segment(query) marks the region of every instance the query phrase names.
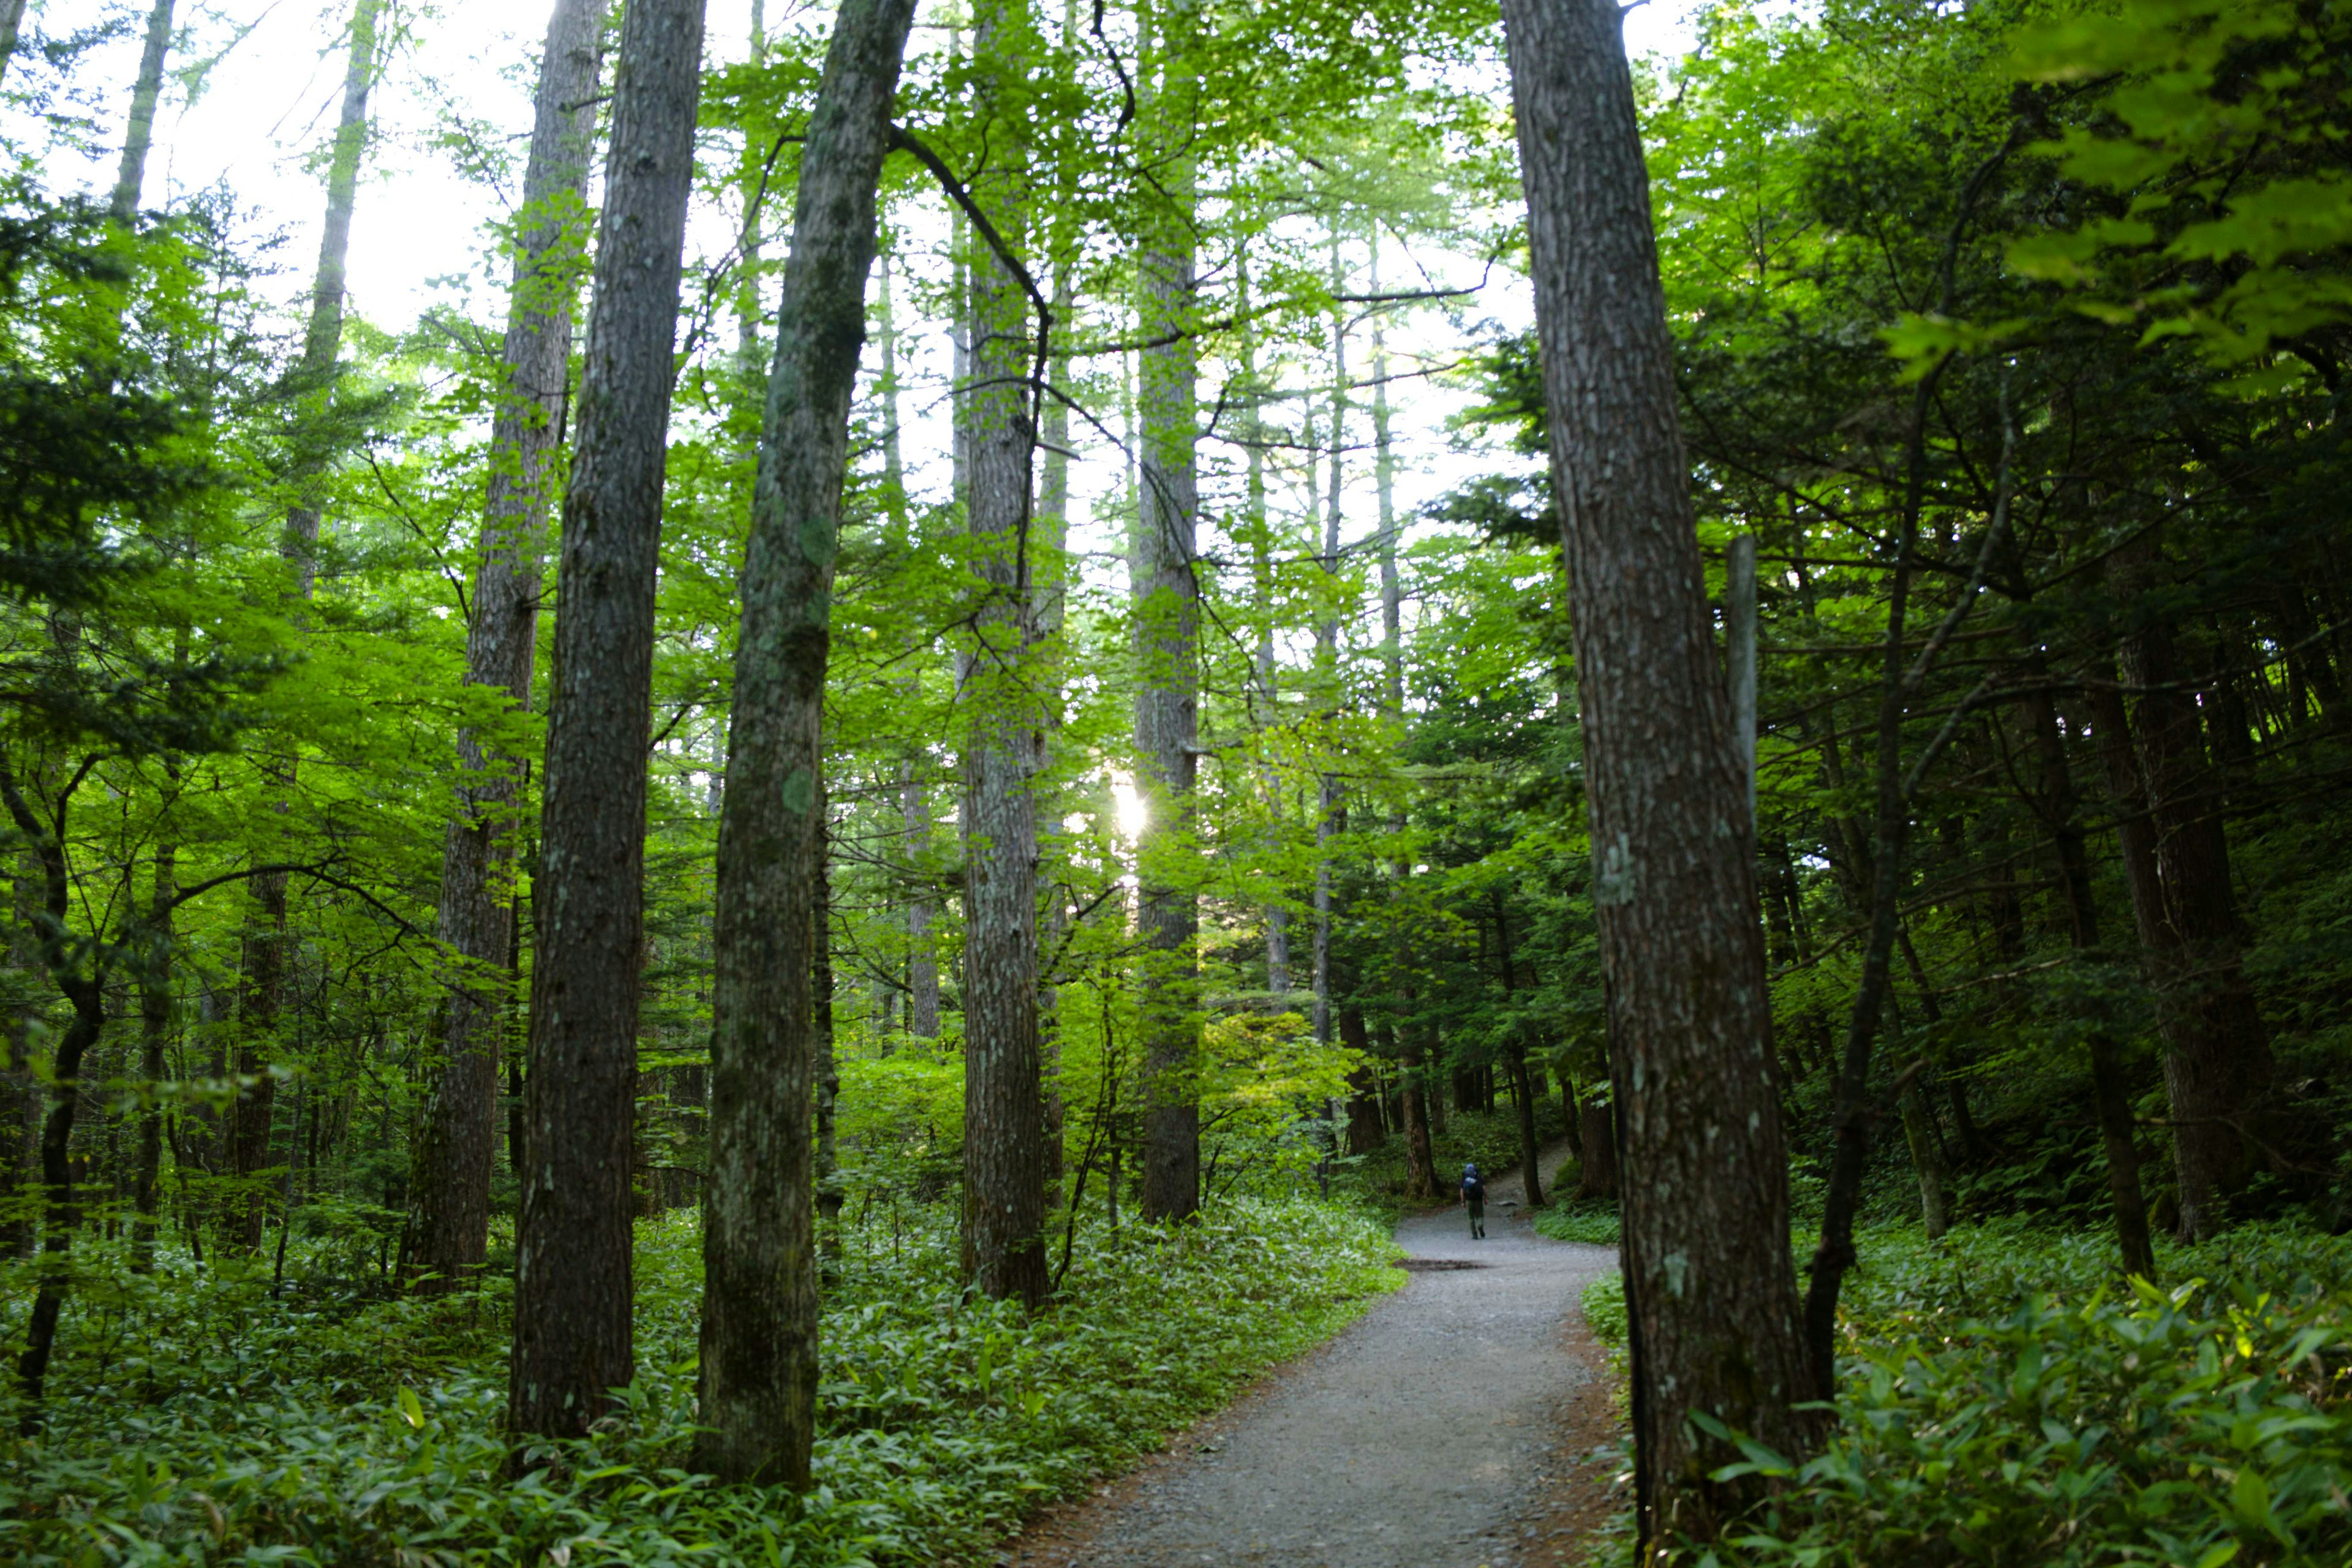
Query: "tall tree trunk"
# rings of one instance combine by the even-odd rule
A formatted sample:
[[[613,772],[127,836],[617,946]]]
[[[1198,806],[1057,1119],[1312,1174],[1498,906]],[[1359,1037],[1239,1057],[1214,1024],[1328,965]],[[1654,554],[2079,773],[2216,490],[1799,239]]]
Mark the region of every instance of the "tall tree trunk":
[[[1138,671],[1135,713],[1138,788],[1148,812],[1138,846],[1144,1124],[1142,1212],[1149,1220],[1181,1220],[1197,1212],[1200,1202],[1197,956],[1198,916],[1191,844],[1198,740],[1200,586],[1195,570],[1198,485],[1194,458],[1197,349],[1192,331],[1195,280],[1192,139],[1195,85],[1190,69],[1192,7],[1180,0],[1158,7],[1154,59],[1144,67],[1145,107],[1159,197],[1139,265],[1139,325],[1145,340],[1166,339],[1140,351],[1139,411],[1142,429],[1138,558],[1133,574]]]
[[[1045,1292],[1044,1120],[1038,1025],[1037,836],[1031,772],[1040,719],[1030,677],[1033,607],[1026,545],[1035,433],[1028,405],[1031,342],[1021,281],[992,249],[971,252],[968,324],[972,383],[963,400],[968,521],[982,594],[965,690],[971,716],[964,758],[966,1121],[962,1247],[964,1269],[984,1294],[1038,1303]],[[1009,89],[1030,67],[1019,51],[1030,33],[1021,0],[994,0],[974,18],[975,117],[992,134],[992,163],[972,188],[1006,245],[1019,245],[1021,227],[1010,220],[1029,201],[1027,159],[1003,108]]]
[[[911,548],[913,532],[903,464],[897,328],[892,289],[893,265],[887,247],[879,253],[878,316],[881,360],[877,385],[884,411],[885,508],[896,549]],[[933,904],[919,882],[906,906],[908,1005],[906,1030],[919,1038],[936,1039],[940,1032],[940,994],[937,959],[930,942]],[[899,768],[898,784],[903,830],[902,858],[917,868],[918,879],[927,878],[932,824],[926,788],[918,773],[924,760],[919,749],[910,748]],[[908,681],[910,697],[919,696],[919,677]]]
[[[701,1423],[694,1464],[726,1480],[808,1485],[817,1373],[818,1283],[814,1257],[818,1141],[829,1143],[831,1056],[828,951],[823,717],[850,407],[866,328],[865,288],[877,247],[878,184],[914,0],[851,0],[840,9],[807,129],[745,563],[729,752],[731,763],[718,845],[709,1178],[706,1182],[700,1379]]]
[[[38,1128],[42,1090],[32,1068],[29,1031],[39,1008],[28,999],[8,1010],[5,1073],[0,1076],[0,1257],[20,1258],[31,1253],[37,1238],[37,1216],[42,1199],[37,1182],[39,1171]],[[44,881],[39,858],[31,848],[18,851],[11,881],[12,905],[8,963],[27,989],[47,978],[37,922],[42,906]]]
[[[154,1266],[164,1118],[159,1095],[164,1078],[173,1010],[173,910],[176,893],[176,845],[167,829],[160,836],[153,855],[153,881],[149,912],[143,925],[138,977],[142,1022],[140,1078],[144,1094],[140,1113],[139,1145],[134,1186],[135,1221],[132,1249],[133,1272],[152,1273]]]
[[[1595,866],[1594,884],[1625,1178],[1623,1265],[1633,1331],[1638,1534],[1644,1543],[1674,1531],[1702,1538],[1753,1494],[1753,1485],[1708,1479],[1735,1451],[1700,1436],[1686,1416],[1702,1411],[1787,1453],[1803,1447],[1811,1424],[1790,1407],[1809,1392],[1790,1250],[1786,1166],[1754,875],[1753,829],[1734,755],[1695,531],[1643,155],[1617,7],[1611,0],[1507,0],[1505,15],[1526,190],[1555,488],[1569,571]]]
[[[131,105],[116,182],[110,203],[110,216],[116,224],[127,227],[135,217],[142,199],[145,167],[152,143],[153,122],[160,96],[164,66],[172,37],[175,0],[154,0],[150,14]],[[0,17],[0,65],[5,65],[5,53],[12,48],[16,25],[14,18]]]
[[[580,1435],[607,1409],[611,1391],[634,1378],[631,1172],[643,918],[643,847],[656,579],[686,209],[691,188],[704,21],[704,0],[631,0],[624,15],[572,467],[564,500],[535,909],[538,941],[534,960],[508,1427],[516,1434]],[[722,812],[753,790],[727,789]]]
[[[2123,639],[2122,671],[2126,683],[2142,689],[2132,727],[2154,832],[2154,851],[2168,962],[2159,977],[2159,1015],[2167,1019],[2165,1075],[2170,1103],[2184,1239],[2209,1239],[2227,1225],[2226,1199],[2252,1175],[2257,1144],[2247,1136],[2274,1068],[2266,1029],[2242,962],[2244,936],[2236,916],[2218,792],[2204,757],[2198,700],[2183,685],[2184,669],[2174,653],[2170,625],[2153,617]]]
[[[53,800],[37,802],[49,814],[46,823],[22,791],[13,770],[0,763],[0,802],[41,868],[41,900],[35,922],[41,962],[52,984],[72,1009],[72,1019],[59,1038],[51,1065],[49,1107],[41,1123],[38,1151],[43,1195],[41,1255],[44,1260],[17,1368],[25,1405],[19,1430],[28,1436],[41,1427],[46,1377],[62,1310],[73,1278],[69,1254],[79,1218],[76,1205],[70,1143],[79,1106],[82,1062],[100,1038],[105,1023],[102,948],[75,942],[67,922],[73,891],[63,837],[68,802],[87,768]]]
[[[2080,959],[2096,960],[2102,944],[2091,867],[2054,702],[2046,688],[2039,688],[2024,700],[2025,716],[2031,727],[2041,772],[2038,808],[2056,852],[2072,947]],[[2088,1041],[2095,1099],[2108,1171],[2112,1208],[2125,1272],[2153,1280],[2156,1273],[2134,1125],[2116,1031],[2104,1019],[2094,1019]]]
[[[1236,258],[1241,331],[1242,437],[1245,453],[1245,522],[1251,562],[1253,610],[1257,625],[1254,709],[1261,730],[1277,722],[1278,676],[1276,643],[1276,581],[1265,472],[1266,430],[1263,416],[1263,401],[1268,394],[1259,376],[1256,337],[1251,316],[1251,277],[1245,245]],[[1286,1007],[1294,982],[1289,909],[1271,901],[1264,906],[1268,993],[1275,1008]],[[1269,763],[1261,774],[1268,809],[1270,846],[1278,853],[1283,842],[1282,808],[1284,791],[1279,770]]]
[[[1328,1047],[1331,1040],[1333,1017],[1332,962],[1335,871],[1331,842],[1343,830],[1344,805],[1338,779],[1325,772],[1318,779],[1316,879],[1313,890],[1312,1028],[1318,1046]],[[1328,482],[1319,565],[1328,580],[1339,576],[1347,392],[1344,321],[1335,308],[1332,322],[1333,366]],[[1341,679],[1338,653],[1339,614],[1335,589],[1317,623],[1315,632],[1315,671],[1327,721],[1335,719],[1339,708]],[[1344,279],[1337,224],[1330,233],[1329,252],[1333,292],[1339,292]],[[1411,1163],[1409,1140],[1408,1191],[1422,1196],[1421,1181]],[[1314,477],[1310,437],[1307,476],[1311,500]]]
[[[1507,1061],[1514,1094],[1519,1138],[1525,1203],[1532,1209],[1546,1203],[1539,1166],[1539,1151],[1535,1115],[1537,1097],[1523,1036],[1515,1026],[1507,1044]],[[1491,898],[1496,921],[1502,975],[1507,1006],[1516,1006],[1516,962],[1509,925],[1508,907],[1498,890]]]
[[[496,690],[509,712],[527,711],[530,701],[551,482],[564,423],[575,279],[574,244],[584,224],[604,6],[595,0],[557,0],[544,42],[502,357],[505,385],[492,420],[490,476],[470,605],[467,684]],[[413,1159],[409,1230],[403,1247],[406,1277],[446,1289],[467,1281],[484,1266],[498,1121],[498,1085],[512,988],[509,961],[514,940],[515,818],[526,762],[475,730],[461,731],[457,809],[446,831],[439,929],[454,957],[438,1075],[424,1111]]]

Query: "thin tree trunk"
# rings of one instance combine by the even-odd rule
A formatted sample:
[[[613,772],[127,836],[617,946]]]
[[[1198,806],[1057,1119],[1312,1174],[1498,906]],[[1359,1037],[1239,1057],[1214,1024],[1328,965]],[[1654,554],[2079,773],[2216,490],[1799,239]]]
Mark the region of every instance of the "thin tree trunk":
[[[172,35],[175,0],[154,0],[150,14],[129,114],[124,144],[119,161],[117,180],[109,205],[112,222],[126,227],[134,220],[142,198],[145,166],[152,144],[153,122]],[[0,16],[0,68],[13,47],[16,25],[16,16]]]
[[[36,813],[11,770],[0,763],[0,800],[41,868],[41,900],[36,921],[40,960],[52,984],[72,1009],[72,1019],[59,1038],[51,1065],[49,1107],[39,1130],[39,1169],[44,1194],[41,1253],[44,1260],[17,1368],[26,1405],[19,1424],[22,1436],[36,1434],[42,1424],[45,1383],[61,1313],[72,1280],[70,1248],[79,1220],[69,1146],[79,1101],[83,1058],[100,1038],[105,1020],[103,970],[81,968],[82,962],[99,963],[95,947],[87,960],[66,923],[73,892],[62,835],[71,784],[53,802],[41,801],[50,815],[47,823]]]
[[[39,1008],[28,999],[10,1009],[7,1028],[5,1073],[0,1079],[0,1257],[21,1258],[31,1253],[37,1238],[37,1215],[42,1200],[37,1186],[40,1089],[32,1070],[27,1034]],[[8,962],[27,987],[47,977],[37,925],[43,895],[43,878],[38,857],[29,848],[18,851],[11,881],[12,909]]]
[[[1044,1115],[1038,1026],[1035,805],[1030,775],[1039,720],[1028,655],[1034,630],[1030,573],[1025,554],[1035,433],[1027,403],[1031,344],[1020,282],[993,250],[971,253],[968,325],[972,383],[962,401],[968,521],[982,594],[966,689],[971,717],[964,759],[966,1117],[961,1261],[983,1294],[1038,1303],[1045,1293]],[[1019,52],[1028,29],[1020,0],[997,0],[976,16],[973,35],[975,117],[992,135],[992,163],[972,190],[1007,245],[1020,245],[1021,226],[1012,221],[1028,201],[1026,154],[1003,111],[1009,88],[1030,66]]]
[[[1812,1424],[1791,1407],[1809,1392],[1790,1250],[1786,1165],[1754,874],[1753,831],[1734,756],[1695,531],[1643,162],[1617,6],[1610,0],[1507,0],[1505,15],[1525,182],[1557,504],[1562,519],[1579,675],[1598,916],[1625,1183],[1623,1267],[1633,1338],[1637,1534],[1645,1544],[1675,1532],[1703,1538],[1753,1495],[1754,1485],[1709,1479],[1736,1451],[1699,1436],[1687,1416],[1700,1411],[1790,1454],[1805,1446]]]
[[[1546,1201],[1539,1169],[1539,1148],[1535,1118],[1536,1094],[1524,1039],[1515,1028],[1507,1045],[1507,1060],[1516,1104],[1524,1187],[1524,1201],[1529,1208],[1542,1206]],[[1516,1006],[1516,955],[1509,928],[1509,912],[1502,894],[1496,890],[1492,899],[1496,923],[1506,1006]]]
[[[138,1160],[134,1186],[133,1272],[152,1274],[154,1265],[163,1135],[163,1112],[159,1095],[166,1071],[166,1053],[173,1014],[173,909],[176,891],[176,845],[167,830],[159,837],[153,856],[153,883],[149,914],[144,925],[139,979],[142,1027],[141,1080],[144,1095],[141,1108]]]
[[[2183,1239],[2206,1240],[2227,1226],[2226,1199],[2252,1174],[2257,1143],[2247,1136],[2274,1068],[2267,1031],[2241,961],[2245,939],[2235,912],[2225,832],[2203,752],[2198,700],[2186,689],[2168,623],[2154,617],[2123,639],[2124,680],[2142,689],[2132,728],[2154,831],[2154,854],[2168,959],[2158,982],[2160,1015],[2168,1020],[2165,1075],[2170,1104]]]
[[[562,434],[576,279],[570,254],[583,225],[593,132],[603,6],[597,0],[557,0],[544,42],[504,345],[505,387],[494,415],[488,489],[470,605],[467,683],[498,691],[509,713],[530,709],[551,481]],[[515,821],[525,761],[473,729],[460,732],[457,806],[446,832],[439,930],[454,958],[438,1076],[425,1107],[413,1160],[409,1231],[403,1248],[406,1279],[445,1290],[472,1279],[485,1263],[504,1031],[512,999],[509,960],[514,939]]]
[[[1344,811],[1339,782],[1326,772],[1318,780],[1316,879],[1313,891],[1313,1035],[1318,1046],[1328,1047],[1333,1035],[1332,953],[1334,910],[1334,872],[1331,842],[1339,832]],[[1332,323],[1333,374],[1328,479],[1319,564],[1327,579],[1338,577],[1344,468],[1343,455],[1347,396],[1344,322],[1335,309]],[[1339,610],[1335,591],[1315,629],[1315,668],[1328,721],[1339,712],[1341,675],[1338,667]],[[1344,281],[1337,226],[1330,235],[1330,269],[1335,294]],[[1409,1136],[1408,1191],[1418,1197],[1422,1189],[1411,1159],[1412,1142]],[[1312,447],[1310,443],[1308,495],[1312,496]]]
[[[1244,321],[1241,338],[1243,416],[1242,430],[1245,451],[1245,521],[1252,569],[1253,610],[1257,623],[1255,708],[1261,729],[1276,722],[1279,677],[1276,644],[1276,583],[1265,462],[1266,436],[1261,404],[1267,392],[1260,382],[1255,332],[1251,322],[1250,273],[1245,246],[1237,258],[1239,309]],[[1268,994],[1276,1008],[1286,1006],[1294,981],[1289,909],[1271,901],[1264,907]],[[1278,769],[1269,764],[1263,773],[1269,818],[1269,840],[1277,853],[1281,847],[1283,787]]]
[[[2102,944],[2091,867],[2054,702],[2046,689],[2037,689],[2024,702],[2041,767],[2039,810],[2056,850],[2073,951],[2084,959],[2096,959]],[[2103,1019],[2095,1020],[2088,1041],[2093,1086],[2108,1172],[2113,1213],[2125,1272],[2154,1281],[2157,1277],[2128,1089],[2116,1031]]]
[[[655,602],[686,207],[690,195],[704,20],[703,0],[631,0],[624,15],[573,460],[564,502],[535,907],[537,929],[526,1080],[525,1145],[508,1424],[513,1433],[578,1436],[608,1409],[611,1392],[634,1378],[632,1164],[643,918],[643,850]],[[728,789],[726,807],[752,791]]]
[[[1198,742],[1200,587],[1194,563],[1199,501],[1195,458],[1197,346],[1191,331],[1196,287],[1191,118],[1194,90],[1190,70],[1191,7],[1180,0],[1158,9],[1154,60],[1143,68],[1159,201],[1139,266],[1139,326],[1145,339],[1169,339],[1141,351],[1138,400],[1142,430],[1138,559],[1133,572],[1139,678],[1135,701],[1138,789],[1148,813],[1138,846],[1144,1132],[1141,1207],[1147,1220],[1181,1220],[1200,1205],[1197,958],[1198,916],[1190,847]]]
[[[1921,1195],[1922,1218],[1926,1235],[1930,1240],[1940,1238],[1949,1228],[1947,1175],[1940,1140],[1933,1123],[1932,1115],[1916,1076],[1905,1084],[1899,1096],[1899,1106]]]
[[[833,1079],[823,717],[850,409],[865,330],[865,288],[877,247],[878,185],[913,0],[851,0],[838,12],[804,145],[741,593],[743,605],[718,859],[709,1179],[706,1182],[700,1385],[701,1424],[694,1464],[727,1480],[808,1485],[817,1372],[818,1281],[814,1256],[816,1206],[830,1200]]]

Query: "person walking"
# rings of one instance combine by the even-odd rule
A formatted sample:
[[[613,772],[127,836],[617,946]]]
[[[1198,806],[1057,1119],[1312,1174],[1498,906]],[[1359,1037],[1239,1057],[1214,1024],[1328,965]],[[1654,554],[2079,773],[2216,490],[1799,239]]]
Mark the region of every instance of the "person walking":
[[[1465,1164],[1460,1185],[1462,1205],[1466,1208],[1473,1239],[1484,1238],[1484,1186],[1482,1178],[1474,1162]]]

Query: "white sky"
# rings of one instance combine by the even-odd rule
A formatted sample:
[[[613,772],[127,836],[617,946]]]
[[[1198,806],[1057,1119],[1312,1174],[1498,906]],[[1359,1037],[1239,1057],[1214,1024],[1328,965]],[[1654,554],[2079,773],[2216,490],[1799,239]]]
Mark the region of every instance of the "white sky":
[[[529,126],[531,64],[546,23],[546,0],[392,0],[403,37],[372,100],[380,139],[360,194],[349,269],[350,310],[388,331],[404,331],[435,301],[467,302],[490,316],[485,225],[499,213],[499,196],[465,175],[445,141],[451,131],[518,147]],[[218,184],[233,192],[257,233],[284,233],[278,289],[291,311],[312,270],[323,197],[318,174],[306,164],[332,128],[344,71],[340,38],[350,0],[180,0],[174,68],[215,58],[193,101],[184,78],[166,84],[143,205],[163,206]],[[26,26],[55,38],[118,20],[121,36],[79,57],[68,79],[20,56],[5,82],[13,101],[0,106],[0,132],[40,165],[52,190],[110,188],[147,0],[35,0]],[[1467,394],[1411,382],[1396,388],[1400,509],[1410,511],[1495,462],[1451,451],[1444,426]],[[910,398],[908,453],[917,487],[944,489],[945,423],[937,394]],[[1628,45],[1636,55],[1687,47],[1692,0],[1654,0],[1628,16]],[[1391,327],[1390,350],[1401,359],[1450,360],[1465,345],[1443,315],[1425,313]],[[707,52],[713,62],[746,58],[751,0],[709,0]],[[1124,486],[1124,459],[1076,430],[1074,436],[1099,452],[1073,477],[1079,504]],[[1527,319],[1524,293],[1499,268],[1467,319],[1515,322]],[[1361,537],[1370,523],[1369,455],[1350,462],[1349,535]],[[1451,285],[1477,279],[1475,258],[1422,256],[1429,270]],[[946,339],[933,327],[914,369],[944,380]],[[709,213],[691,243],[717,252],[732,237],[723,215]],[[1078,517],[1074,542],[1116,547]],[[26,90],[47,94],[47,117],[28,111]],[[1350,345],[1359,374],[1367,366],[1368,342]],[[794,8],[791,0],[772,0],[771,22]],[[801,26],[824,21],[822,10],[800,15]],[[1404,269],[1392,255],[1389,287]],[[1099,411],[1117,428],[1115,404]],[[1360,413],[1353,437],[1368,438]]]

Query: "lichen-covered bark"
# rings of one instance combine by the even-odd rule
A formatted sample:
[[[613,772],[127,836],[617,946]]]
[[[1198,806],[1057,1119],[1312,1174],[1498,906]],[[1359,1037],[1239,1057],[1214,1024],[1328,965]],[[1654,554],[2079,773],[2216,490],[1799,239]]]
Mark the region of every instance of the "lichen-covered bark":
[[[694,1467],[729,1480],[807,1486],[817,1376],[816,1163],[820,1089],[830,1075],[830,1030],[826,939],[823,713],[850,405],[865,333],[865,289],[877,246],[877,195],[913,0],[849,0],[840,8],[807,131],[760,449],[751,532],[746,549],[729,746],[729,781],[719,828],[709,1175],[704,1184],[704,1283],[700,1331],[700,1413]]]
[[[703,0],[630,0],[623,19],[592,305],[577,411],[578,439],[564,502],[535,910],[538,938],[533,973],[508,1425],[517,1434],[579,1435],[608,1407],[610,1392],[634,1377],[631,1184],[642,931],[643,845],[656,587],[686,209],[691,187],[704,15]]]
[[[557,0],[544,41],[503,351],[504,386],[493,416],[488,490],[469,608],[467,683],[498,691],[510,709],[526,710],[530,701],[551,480],[562,434],[571,331],[600,70],[601,5],[594,0]],[[497,1100],[514,920],[514,818],[522,763],[468,729],[458,736],[461,778],[445,843],[438,929],[454,959],[438,1075],[425,1108],[415,1152],[404,1265],[409,1278],[446,1289],[479,1271],[486,1258],[489,1193],[498,1131]]]
[[[1708,1479],[1737,1452],[1700,1436],[1687,1418],[1703,1411],[1788,1453],[1803,1447],[1807,1425],[1790,1406],[1808,1394],[1790,1249],[1786,1167],[1745,790],[1727,734],[1728,705],[1716,655],[1694,525],[1643,156],[1617,6],[1610,0],[1507,0],[1505,14],[1526,195],[1554,483],[1569,574],[1600,931],[1624,1184],[1624,1270],[1634,1330],[1634,1417],[1642,1535],[1708,1531],[1748,1489]]]

